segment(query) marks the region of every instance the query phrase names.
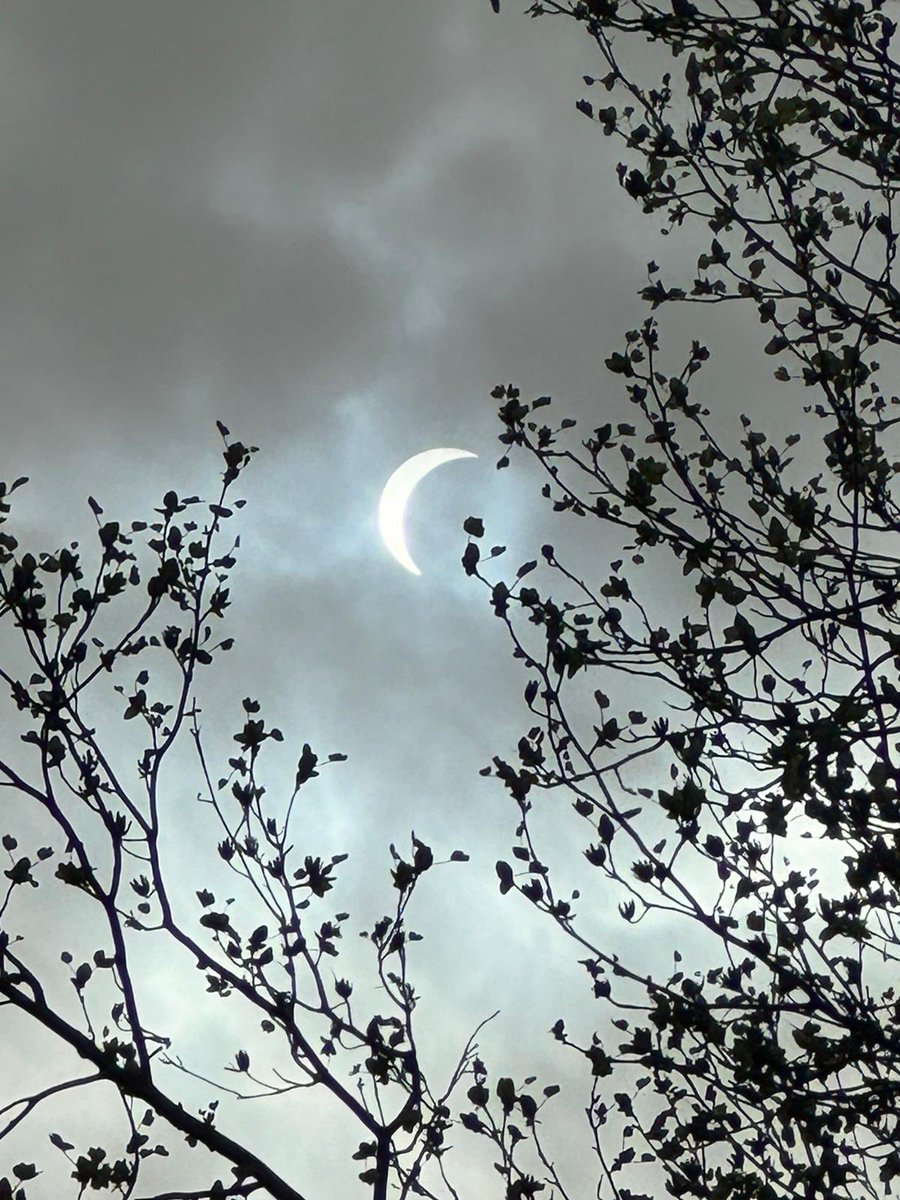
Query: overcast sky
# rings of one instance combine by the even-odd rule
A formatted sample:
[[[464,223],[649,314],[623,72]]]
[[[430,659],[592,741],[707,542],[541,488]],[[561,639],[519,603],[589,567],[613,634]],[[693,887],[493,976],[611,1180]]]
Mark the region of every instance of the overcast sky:
[[[647,312],[638,297],[649,258],[678,260],[615,182],[616,148],[575,110],[583,73],[601,70],[590,38],[571,22],[526,19],[511,0],[495,18],[487,0],[8,0],[0,5],[0,264],[0,478],[31,476],[15,512],[16,530],[48,547],[91,532],[88,493],[123,520],[145,516],[166,489],[210,493],[219,467],[216,417],[261,451],[246,475],[231,630],[238,638],[224,686],[205,704],[209,722],[230,733],[235,717],[227,696],[257,695],[292,743],[348,753],[350,761],[322,780],[318,836],[352,852],[348,884],[361,925],[384,910],[389,889],[372,899],[371,880],[387,878],[387,843],[415,832],[446,851],[460,845],[474,856],[452,899],[423,905],[422,983],[433,1012],[421,1020],[461,1044],[475,1022],[504,1004],[489,1038],[493,1069],[531,1050],[538,1066],[552,1061],[543,1034],[556,1016],[553,972],[581,988],[582,969],[514,904],[498,900],[492,862],[511,840],[515,817],[499,784],[476,774],[494,753],[509,752],[525,721],[521,676],[483,592],[461,571],[462,520],[472,512],[523,561],[547,539],[538,481],[523,462],[498,473],[494,384],[516,381],[527,395],[554,394],[562,412],[628,416],[624,399],[602,362]],[[424,574],[414,579],[388,557],[377,536],[376,505],[385,479],[411,453],[451,445],[480,455],[442,468],[418,488],[409,521],[410,547]],[[665,328],[715,335],[723,411],[747,407],[760,335],[710,311],[666,320]],[[349,1195],[331,1174],[330,1143],[290,1143],[297,1184],[318,1197]],[[186,1057],[197,1030],[170,999]]]

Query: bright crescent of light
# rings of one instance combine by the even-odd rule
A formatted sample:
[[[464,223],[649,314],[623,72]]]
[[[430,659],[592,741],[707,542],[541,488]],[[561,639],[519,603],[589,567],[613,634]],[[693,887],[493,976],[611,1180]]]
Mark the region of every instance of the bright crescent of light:
[[[422,574],[410,555],[406,543],[404,525],[405,512],[410,497],[417,484],[434,469],[445,463],[459,459],[478,457],[474,453],[454,448],[438,448],[415,454],[394,471],[384,487],[379,504],[379,528],[385,545],[395,559],[406,569],[416,575]]]

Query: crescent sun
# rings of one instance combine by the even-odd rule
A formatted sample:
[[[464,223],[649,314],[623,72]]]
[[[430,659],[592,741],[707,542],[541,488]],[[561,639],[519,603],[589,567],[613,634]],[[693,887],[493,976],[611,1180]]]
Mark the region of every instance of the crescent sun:
[[[475,453],[453,448],[438,448],[415,454],[394,471],[384,487],[379,504],[379,527],[384,544],[397,562],[410,572],[419,576],[421,572],[410,555],[405,538],[404,521],[407,504],[415,487],[426,475],[439,466],[458,459],[478,457]]]

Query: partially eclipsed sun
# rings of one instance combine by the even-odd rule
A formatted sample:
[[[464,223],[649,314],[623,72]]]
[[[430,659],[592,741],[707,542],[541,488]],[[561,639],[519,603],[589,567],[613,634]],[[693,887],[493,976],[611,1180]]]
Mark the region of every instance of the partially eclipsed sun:
[[[385,485],[379,504],[379,528],[385,545],[397,562],[414,575],[422,574],[410,555],[405,538],[404,523],[406,508],[411,495],[419,481],[440,465],[459,459],[478,457],[474,453],[458,449],[439,448],[422,452],[410,458],[394,471]]]

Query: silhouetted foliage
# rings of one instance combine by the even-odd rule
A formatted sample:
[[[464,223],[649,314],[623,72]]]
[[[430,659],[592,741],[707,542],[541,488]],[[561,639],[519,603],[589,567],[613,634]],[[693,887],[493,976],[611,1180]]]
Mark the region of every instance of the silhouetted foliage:
[[[112,1144],[78,1146],[56,1131],[49,1142],[70,1161],[77,1193],[107,1190],[131,1197],[147,1160],[169,1154],[173,1134],[215,1156],[210,1172],[231,1168],[202,1190],[158,1193],[218,1200],[257,1193],[292,1200],[307,1194],[216,1124],[217,1098],[198,1112],[187,1111],[179,1098],[178,1071],[203,1079],[180,1044],[150,1028],[143,1013],[155,989],[176,986],[178,960],[201,971],[212,997],[239,999],[261,1032],[277,1044],[279,1067],[255,1066],[246,1048],[222,1046],[221,1061],[235,1082],[204,1081],[236,1097],[273,1096],[316,1088],[358,1121],[360,1178],[374,1197],[385,1197],[392,1178],[404,1194],[432,1195],[417,1183],[428,1160],[440,1164],[452,1090],[472,1067],[474,1044],[467,1046],[444,1092],[434,1093],[422,1073],[414,1033],[415,994],[407,973],[407,947],[420,936],[407,923],[407,907],[423,875],[435,865],[433,851],[413,834],[408,860],[391,847],[395,905],[366,932],[383,1009],[370,1013],[355,1000],[352,980],[336,975],[341,939],[350,915],[331,904],[342,854],[323,859],[294,841],[302,793],[340,753],[323,760],[305,743],[292,785],[271,796],[262,782],[262,764],[270,744],[284,741],[250,697],[242,702],[233,753],[218,774],[208,758],[196,689],[199,673],[233,645],[214,631],[229,606],[229,579],[239,539],[223,549],[223,529],[243,502],[229,497],[252,452],[220,424],[226,465],[215,503],[167,492],[152,521],[120,525],[91,497],[100,547],[96,562],[74,543],[47,555],[21,551],[14,536],[0,531],[0,620],[16,628],[25,653],[18,665],[9,647],[0,675],[18,712],[4,715],[0,776],[4,799],[2,847],[8,860],[0,909],[0,1004],[31,1019],[35,1039],[46,1034],[60,1064],[81,1057],[92,1070],[28,1089],[0,1109],[0,1139],[36,1116],[42,1104],[71,1089],[113,1085],[121,1098],[122,1130]],[[180,879],[161,847],[167,836],[184,839],[187,814],[173,811],[172,783],[164,778],[171,755],[186,738],[194,743],[208,841],[197,847],[198,872],[207,846],[219,853],[223,888]],[[14,1164],[0,1180],[0,1196],[23,1200],[42,1165],[36,1161]],[[138,942],[149,939],[175,971],[168,984],[148,973]],[[30,915],[29,901],[35,889],[54,889],[52,929]],[[119,716],[140,731],[137,770],[130,764],[116,728]],[[104,687],[119,696],[117,715],[91,707]],[[0,488],[0,521],[4,521],[20,481]],[[95,947],[82,962],[65,941],[70,935]],[[188,998],[190,1032],[201,1035],[205,1019]],[[236,904],[221,891],[240,888]],[[16,740],[17,723],[29,726]]]
[[[892,197],[900,170],[892,32],[881,3],[757,1],[743,5],[593,1],[533,4],[531,13],[567,16],[588,30],[606,63],[604,106],[584,98],[577,108],[630,151],[617,177],[645,213],[666,215],[666,233],[699,216],[714,235],[689,288],[665,284],[651,262],[648,304],[749,302],[756,308],[778,381],[813,389],[804,430],[777,446],[745,416],[738,446],[729,446],[696,393],[708,350],[696,340],[679,372],[665,369],[652,315],[605,360],[636,409],[635,423],[600,423],[579,439],[572,419],[548,422],[549,397],[525,401],[515,386],[497,387],[505,465],[524,450],[547,475],[543,493],[562,518],[578,517],[586,561],[548,544],[508,580],[487,578],[481,519],[468,518],[464,571],[485,583],[529,676],[524,698],[532,716],[515,752],[485,770],[501,779],[516,806],[516,845],[496,869],[501,893],[520,894],[577,946],[597,1009],[586,1035],[581,1005],[550,1031],[585,1069],[589,1091],[584,1145],[596,1153],[597,1195],[636,1200],[659,1194],[715,1200],[880,1196],[900,1173],[900,998],[895,987],[900,850],[898,511],[890,437],[897,398],[882,395],[873,348],[899,342]],[[468,1087],[458,1125],[492,1144],[505,1200],[566,1200],[585,1160],[558,1164],[543,1142],[543,1106],[559,1089],[490,1074],[470,1041],[443,1090],[425,1080],[413,1025],[417,1000],[407,973],[408,905],[434,854],[414,835],[406,859],[392,848],[395,907],[365,931],[384,1002],[379,1012],[358,1011],[352,981],[334,970],[349,916],[332,905],[341,860],[294,843],[291,817],[327,762],[304,743],[291,785],[279,799],[266,792],[261,763],[283,737],[248,696],[224,766],[212,766],[196,691],[199,674],[231,646],[213,632],[226,610],[236,544],[221,548],[233,486],[253,453],[221,427],[226,469],[214,504],[167,493],[151,524],[109,521],[95,500],[100,558],[91,562],[75,544],[37,556],[0,531],[0,621],[20,635],[0,674],[12,701],[0,748],[6,888],[0,903],[0,1004],[59,1048],[58,1064],[81,1057],[90,1070],[29,1089],[0,1111],[0,1139],[34,1121],[56,1096],[110,1086],[121,1102],[122,1127],[101,1145],[77,1145],[53,1131],[47,1153],[66,1156],[75,1194],[104,1190],[135,1198],[140,1171],[183,1143],[210,1151],[214,1180],[203,1189],[157,1192],[156,1199],[308,1196],[217,1124],[217,1101],[191,1112],[178,1097],[185,1075],[221,1089],[143,1015],[147,943],[200,969],[210,998],[242,1002],[285,1066],[259,1068],[246,1044],[226,1048],[231,1094],[269,1096],[311,1088],[358,1121],[360,1181],[371,1196],[458,1195],[443,1174],[456,1086]],[[211,818],[220,874],[242,890],[234,905],[219,883],[173,879],[165,869],[162,839],[181,830],[160,774],[185,739],[193,745],[202,786],[196,816]],[[640,87],[615,54],[622,39],[638,37],[671,54],[685,83],[677,96],[670,73]],[[43,1168],[38,1157],[2,1166],[0,1198],[24,1199]],[[657,979],[642,959],[648,926],[675,943],[673,973]],[[622,552],[595,578],[595,527],[617,538]],[[139,754],[95,699],[111,686]],[[580,885],[560,884],[562,850],[576,844]],[[60,920],[48,929],[30,909],[51,888]],[[4,520],[19,482],[0,489],[0,522]],[[92,950],[76,954],[64,940],[70,927]]]
[[[695,340],[680,369],[665,366],[653,316],[605,360],[635,408],[635,423],[601,423],[578,436],[572,420],[552,421],[547,396],[526,402],[516,386],[497,387],[504,454],[524,451],[547,474],[542,493],[563,518],[578,518],[577,550],[545,547],[510,580],[487,578],[472,523],[463,566],[484,581],[530,677],[524,695],[533,718],[513,757],[495,758],[493,768],[516,804],[519,822],[511,861],[496,864],[501,892],[519,892],[575,942],[597,1001],[595,1033],[585,1042],[559,1021],[552,1035],[587,1059],[599,1195],[645,1200],[650,1193],[718,1200],[881,1196],[900,1174],[900,996],[896,988],[900,905],[900,666],[898,457],[890,442],[899,398],[881,394],[875,348],[900,341],[893,196],[900,180],[900,135],[894,98],[900,75],[888,49],[896,27],[875,2],[642,3],[599,0],[566,5],[543,0],[530,13],[567,15],[587,27],[609,70],[584,82],[610,99],[578,101],[579,110],[627,147],[617,178],[645,214],[665,214],[665,234],[698,217],[714,234],[689,287],[666,284],[652,261],[642,297],[651,304],[743,302],[756,310],[776,382],[790,383],[801,430],[777,445],[746,415],[733,442],[698,394],[707,348]],[[668,50],[679,68],[644,87],[621,62],[623,43],[642,38]],[[563,830],[582,847],[598,886],[572,895],[553,856]],[[668,979],[648,972],[640,936],[647,929],[683,948]],[[502,1152],[511,1195],[533,1195],[513,1142],[482,1125]],[[622,548],[599,572],[595,521]],[[630,936],[616,936],[616,909]],[[571,823],[556,798],[571,801]]]

